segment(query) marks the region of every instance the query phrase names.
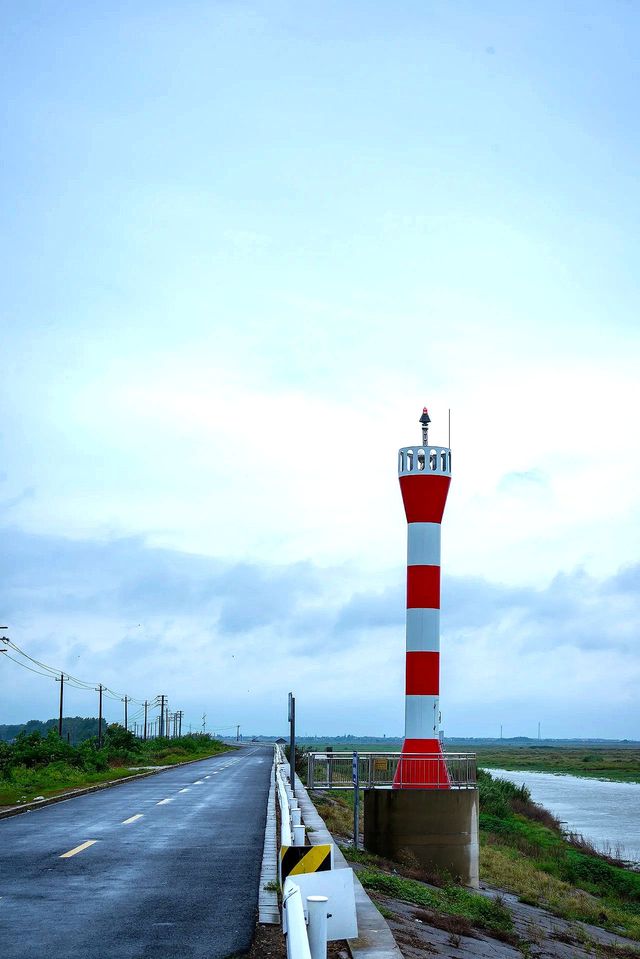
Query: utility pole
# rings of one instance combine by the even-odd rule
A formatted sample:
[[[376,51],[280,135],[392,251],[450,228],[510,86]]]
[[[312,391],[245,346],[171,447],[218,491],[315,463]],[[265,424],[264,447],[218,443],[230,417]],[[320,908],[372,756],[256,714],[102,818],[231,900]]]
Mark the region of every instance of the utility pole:
[[[144,731],[143,738],[145,742],[147,739],[147,718],[148,706],[148,702],[149,701],[145,700],[144,705]]]
[[[160,709],[159,726],[159,730],[158,734],[161,739],[164,735],[164,712],[166,696],[165,694],[160,694]]]
[[[103,686],[104,685],[100,684],[96,691],[100,692],[99,693],[99,709],[98,732],[98,748],[102,748],[102,723],[103,715],[102,717],[103,709]]]
[[[182,725],[183,712],[184,711],[180,710],[177,712],[178,722],[178,737],[181,737],[182,735],[181,729]]]
[[[126,731],[128,728],[128,702],[130,698],[126,694],[121,702],[124,702],[124,725]]]
[[[60,678],[55,680],[60,682],[60,690],[59,709],[58,732],[59,737],[62,738],[63,718],[63,697],[64,675],[62,672]]]
[[[203,733],[206,732],[206,713],[203,713],[202,718],[202,727]]]
[[[240,725],[238,724],[237,726],[236,741],[239,742],[240,740]]]

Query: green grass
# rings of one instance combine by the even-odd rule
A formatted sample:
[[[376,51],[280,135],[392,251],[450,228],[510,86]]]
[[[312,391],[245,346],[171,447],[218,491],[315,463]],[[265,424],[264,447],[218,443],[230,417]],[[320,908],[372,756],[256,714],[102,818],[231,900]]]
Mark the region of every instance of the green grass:
[[[453,885],[440,889],[432,889],[421,882],[385,872],[369,867],[358,870],[358,878],[366,889],[376,891],[395,899],[411,903],[436,912],[463,917],[473,925],[484,929],[508,932],[513,930],[513,922],[510,912],[500,903]]]
[[[548,909],[555,914],[570,920],[582,920],[640,940],[640,874],[600,854],[581,837],[567,837],[553,816],[531,802],[527,789],[493,777],[486,772],[479,775],[480,802],[481,875],[485,880],[517,894],[522,901]]]
[[[60,741],[55,733],[42,737],[36,734],[13,745],[3,745],[0,779],[0,806],[8,806],[31,801],[40,796],[47,798],[69,790],[98,784],[136,775],[141,771],[134,767],[148,767],[172,765],[185,761],[203,759],[231,748],[212,738],[200,736],[185,737],[175,740],[150,740],[145,743],[137,742],[119,726],[107,740],[107,745],[99,750],[89,742],[77,748]]]
[[[564,774],[626,782],[640,782],[640,749],[631,747],[621,748],[589,746],[578,749],[573,747],[538,746],[520,747],[479,746],[473,750],[477,753],[478,765],[483,767],[513,770],[526,770]]]
[[[640,873],[627,868],[613,859],[602,855],[581,837],[567,836],[554,816],[531,801],[529,790],[481,771],[479,775],[480,812],[480,877],[502,889],[515,893],[523,902],[546,909],[557,916],[572,921],[581,920],[640,941]],[[362,867],[371,888],[392,896],[414,902],[414,894],[422,897],[418,904],[447,913],[459,905],[450,891],[455,888],[446,877],[428,874],[414,862],[392,863],[364,851],[345,846],[343,851],[348,860]],[[351,835],[354,793],[347,791],[317,791],[312,797],[331,832],[338,835]],[[417,879],[445,888],[430,890]],[[397,879],[414,885],[398,885]]]
[[[8,806],[30,801],[39,796],[46,798],[67,790],[105,782],[133,775],[137,772],[121,768],[90,772],[72,767],[65,763],[54,763],[45,768],[37,769],[16,768],[10,781],[0,779],[0,806]]]

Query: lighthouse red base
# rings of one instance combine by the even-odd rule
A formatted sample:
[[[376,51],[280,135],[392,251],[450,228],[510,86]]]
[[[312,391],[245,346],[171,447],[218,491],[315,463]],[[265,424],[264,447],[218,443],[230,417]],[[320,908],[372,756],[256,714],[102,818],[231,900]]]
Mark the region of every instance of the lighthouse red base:
[[[451,783],[448,771],[440,743],[438,739],[406,739],[403,745],[402,752],[394,778],[393,789],[451,789]]]

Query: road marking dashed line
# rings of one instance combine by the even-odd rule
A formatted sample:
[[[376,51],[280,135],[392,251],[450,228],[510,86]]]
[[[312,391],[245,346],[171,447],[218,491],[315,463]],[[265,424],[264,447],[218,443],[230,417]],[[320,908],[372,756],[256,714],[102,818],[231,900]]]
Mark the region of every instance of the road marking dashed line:
[[[179,790],[180,793],[185,793],[189,791],[189,788],[187,787],[184,788]]]
[[[129,824],[141,818],[143,818],[143,814],[135,814],[122,822],[121,824]]]
[[[97,842],[97,840],[88,840],[78,846],[63,854],[58,857],[66,859],[74,856]]]
[[[169,797],[162,800],[156,803],[156,805],[161,805],[169,803],[173,801],[173,797]]]

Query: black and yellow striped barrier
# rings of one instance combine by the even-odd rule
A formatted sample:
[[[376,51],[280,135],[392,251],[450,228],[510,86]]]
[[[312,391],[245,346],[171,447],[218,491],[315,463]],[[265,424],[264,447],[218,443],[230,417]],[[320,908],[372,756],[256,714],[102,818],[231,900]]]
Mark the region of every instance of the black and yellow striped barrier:
[[[312,846],[282,846],[280,852],[280,883],[283,888],[286,877],[291,876],[332,870],[332,844],[321,844]]]

